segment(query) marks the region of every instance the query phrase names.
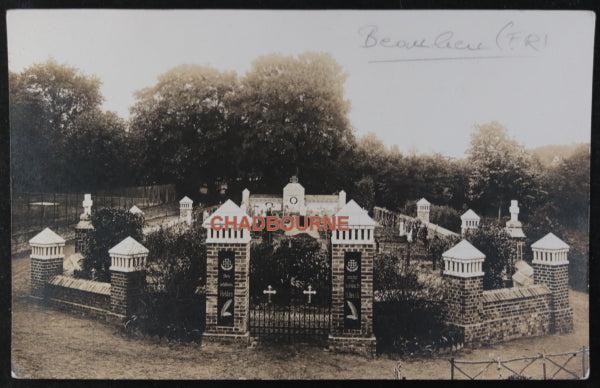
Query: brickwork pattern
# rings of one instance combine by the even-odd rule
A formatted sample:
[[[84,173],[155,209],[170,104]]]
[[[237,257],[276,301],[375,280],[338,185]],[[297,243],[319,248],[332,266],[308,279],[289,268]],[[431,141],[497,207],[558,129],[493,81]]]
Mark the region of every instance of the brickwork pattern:
[[[219,334],[226,334],[245,335],[248,333],[249,315],[249,275],[250,253],[250,244],[242,243],[207,243],[206,288],[206,333]],[[218,315],[217,302],[218,264],[218,253],[222,251],[234,251],[235,269],[234,310],[234,323],[233,327],[217,326],[217,320]]]
[[[91,233],[92,229],[84,229],[76,228],[75,233],[75,252],[76,252],[80,253],[85,251],[87,247],[88,243],[88,238],[87,238]]]
[[[31,264],[30,272],[31,280],[31,295],[44,297],[45,295],[47,282],[55,275],[62,275],[63,271],[63,258],[40,259],[31,257]]]
[[[449,275],[444,275],[447,286],[447,295],[448,321],[463,325],[474,324],[482,319],[481,315],[483,311],[483,302],[482,298],[483,292],[483,277],[481,276],[466,278]]]
[[[77,304],[106,310],[110,310],[111,306],[111,296],[109,295],[99,293],[89,292],[73,288],[60,286],[57,285],[47,284],[46,297],[53,299],[70,302]]]
[[[376,350],[376,341],[375,337],[366,338],[362,337],[343,337],[329,336],[328,341],[328,349],[333,352],[340,353],[345,353],[360,354],[369,357],[375,356]]]
[[[482,277],[466,278],[444,275],[448,291],[447,302],[447,321],[462,331],[465,344],[472,345],[497,343],[517,338],[538,336],[557,332],[564,333],[573,330],[572,311],[568,304],[568,274],[567,265],[554,266],[534,264],[534,279],[536,284],[531,286],[498,290],[483,291]]]
[[[537,263],[533,263],[534,273],[534,284],[546,284],[552,294],[550,305],[550,309],[552,314],[552,318],[551,333],[567,333],[573,331],[573,315],[572,310],[569,305],[568,286],[568,264],[560,265],[548,265]]]
[[[145,271],[125,272],[111,271],[111,287],[110,300],[111,310],[116,313],[127,316],[134,313],[141,295],[143,284],[145,277]]]
[[[339,337],[343,336],[369,338],[373,337],[373,258],[375,251],[375,245],[351,244],[352,245],[340,244],[333,244],[332,249],[332,287],[331,310],[331,328],[330,332],[333,337]],[[345,252],[361,252],[361,329],[351,330],[344,329],[344,256]]]

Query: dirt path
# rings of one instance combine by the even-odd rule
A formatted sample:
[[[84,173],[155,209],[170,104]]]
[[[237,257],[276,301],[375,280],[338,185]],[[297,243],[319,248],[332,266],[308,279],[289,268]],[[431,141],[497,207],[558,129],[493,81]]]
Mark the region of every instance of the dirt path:
[[[13,373],[19,377],[47,378],[138,379],[150,378],[157,379],[393,379],[398,358],[384,355],[371,360],[359,356],[334,354],[320,348],[301,346],[238,348],[206,344],[201,345],[171,343],[149,339],[127,337],[117,329],[101,322],[28,303],[26,297],[29,285],[29,258],[12,259],[13,281],[13,306],[12,357]],[[456,359],[471,360],[532,356],[543,351],[550,353],[572,351],[584,345],[588,346],[588,294],[571,291],[571,298],[575,319],[575,332],[567,335],[556,335],[511,341],[506,343],[474,350],[462,350],[455,355]],[[449,354],[439,358],[423,359],[402,358],[402,374],[409,379],[446,379],[450,378]],[[498,372],[492,367],[490,378],[498,378]]]

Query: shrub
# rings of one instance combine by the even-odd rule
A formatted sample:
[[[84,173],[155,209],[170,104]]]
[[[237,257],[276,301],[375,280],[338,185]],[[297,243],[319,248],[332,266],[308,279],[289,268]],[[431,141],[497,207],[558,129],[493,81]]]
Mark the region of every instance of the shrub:
[[[483,281],[483,286],[484,290],[504,288],[504,278],[514,273],[514,266],[513,259],[516,255],[516,247],[511,238],[504,228],[496,226],[483,224],[477,229],[470,229],[463,237],[486,256],[482,266],[484,274]]]
[[[377,340],[377,347],[379,352],[413,353],[420,350],[430,349],[449,346],[448,336],[443,336],[446,330],[445,319],[444,294],[439,277],[433,276],[419,277],[415,269],[411,267],[405,270],[401,270],[397,258],[391,255],[383,254],[376,254],[374,258],[374,289],[379,301],[374,303],[373,319],[374,329]]]
[[[147,283],[142,293],[140,306],[137,316],[137,326],[142,332],[163,337],[185,340],[198,340],[205,327],[205,292],[206,260],[205,231],[200,225],[184,230],[162,229],[147,236],[145,244],[150,251],[148,258]]]
[[[321,247],[319,242],[307,234],[303,233],[292,237],[285,237],[277,243],[262,242],[258,244],[253,244],[251,248],[250,275],[250,292],[252,297],[259,300],[264,299],[263,290],[270,284],[277,292],[273,299],[275,302],[288,303],[294,298],[305,299],[302,293],[309,285],[318,292],[312,299],[317,303],[328,303],[329,299],[331,278],[329,256]]]
[[[461,224],[460,213],[456,210],[448,206],[430,205],[430,222],[452,231],[459,233],[461,228]]]
[[[85,258],[83,262],[83,268],[79,275],[86,278],[106,282],[110,281],[110,257],[108,251],[124,239],[130,236],[141,243],[143,237],[142,228],[145,222],[143,214],[135,214],[123,209],[104,208],[93,212],[91,216],[91,221],[94,228],[90,234],[86,249],[82,253]]]
[[[435,271],[437,267],[438,262],[443,269],[442,254],[451,248],[455,245],[460,242],[460,238],[452,236],[444,237],[440,237],[439,235],[435,235],[427,244],[427,259],[432,261],[432,266]]]

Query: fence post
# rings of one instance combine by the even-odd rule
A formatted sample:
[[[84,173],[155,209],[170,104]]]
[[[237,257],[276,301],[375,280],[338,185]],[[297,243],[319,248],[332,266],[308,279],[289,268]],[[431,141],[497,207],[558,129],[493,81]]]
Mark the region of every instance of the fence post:
[[[449,379],[454,380],[454,362],[455,360],[453,356],[450,360],[451,368],[451,378]]]
[[[40,200],[41,205],[40,224],[40,229],[43,229],[45,212],[44,199],[44,195],[42,192],[41,197],[41,202]]]
[[[546,352],[542,353],[542,362],[543,376],[543,380],[546,380],[546,368],[545,357],[545,353]]]
[[[584,378],[586,374],[585,365],[585,359],[586,349],[585,345],[583,346],[582,347],[582,363],[581,361],[582,367],[582,379]]]

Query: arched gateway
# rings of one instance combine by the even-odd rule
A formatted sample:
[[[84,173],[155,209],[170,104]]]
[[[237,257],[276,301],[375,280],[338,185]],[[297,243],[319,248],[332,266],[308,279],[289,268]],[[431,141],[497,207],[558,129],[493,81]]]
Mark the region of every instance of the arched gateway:
[[[251,304],[250,291],[250,247],[252,238],[249,230],[242,225],[244,218],[253,219],[245,211],[230,200],[226,202],[204,221],[203,225],[207,230],[206,330],[203,339],[224,342],[237,342],[247,345],[252,337],[275,335],[293,340],[312,335],[323,337],[332,351],[346,351],[371,355],[375,353],[375,338],[373,332],[373,257],[375,250],[374,228],[375,223],[361,207],[352,200],[345,204],[345,194],[341,194],[344,203],[337,202],[339,210],[334,216],[338,219],[343,218],[348,224],[329,233],[330,244],[331,282],[330,297],[325,306],[313,303],[316,292],[310,284],[302,292],[306,298],[304,304],[275,307],[271,300],[278,290],[270,285],[264,285],[264,301],[255,306]],[[289,212],[284,214],[288,216],[293,215]]]

